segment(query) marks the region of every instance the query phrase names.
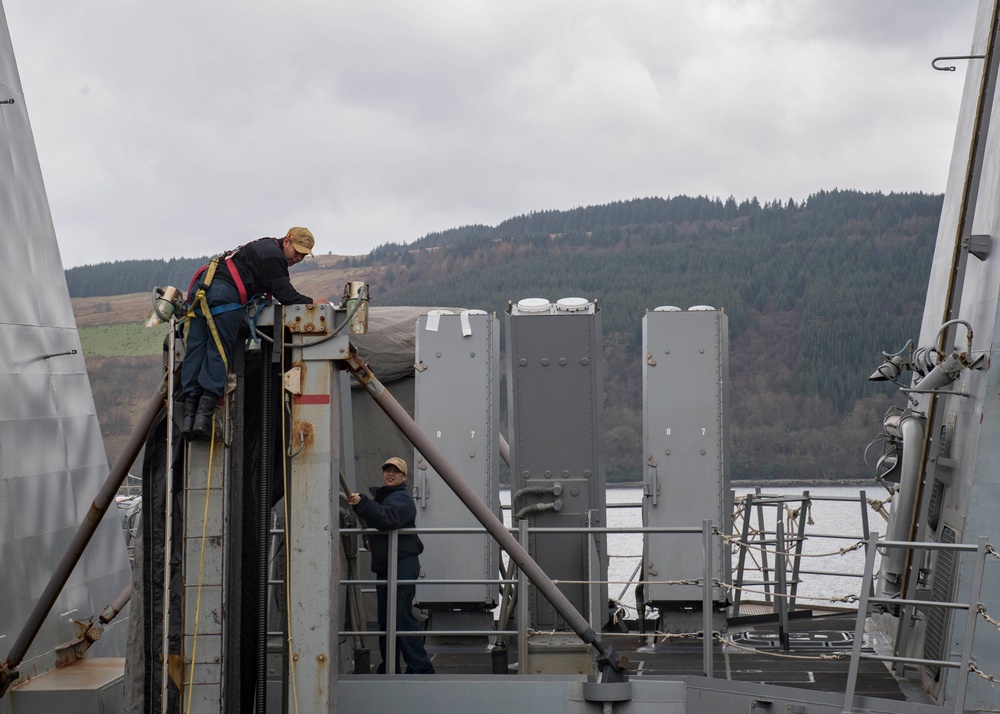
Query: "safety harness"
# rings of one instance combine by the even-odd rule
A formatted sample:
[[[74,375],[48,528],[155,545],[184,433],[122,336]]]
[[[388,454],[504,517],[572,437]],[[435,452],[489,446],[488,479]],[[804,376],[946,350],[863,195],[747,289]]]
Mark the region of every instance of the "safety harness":
[[[202,314],[205,318],[216,347],[223,361],[224,367],[228,372],[228,362],[225,349],[220,338],[213,316],[222,313],[242,308],[248,302],[246,288],[232,259],[241,248],[237,248],[229,253],[218,256],[212,259],[209,264],[198,270],[193,277],[187,293],[189,305],[184,330],[184,340],[186,344],[189,325],[193,319],[197,317],[196,309],[200,308]],[[220,260],[224,260],[239,294],[240,303],[229,303],[210,308],[207,299],[207,291],[213,279]],[[191,296],[193,290],[201,275],[205,276],[196,292]]]

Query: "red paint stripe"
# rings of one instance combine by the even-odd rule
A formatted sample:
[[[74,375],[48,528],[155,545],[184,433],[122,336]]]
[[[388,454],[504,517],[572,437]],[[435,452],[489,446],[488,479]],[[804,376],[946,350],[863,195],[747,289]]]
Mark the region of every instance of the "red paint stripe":
[[[293,396],[293,404],[314,405],[330,404],[331,400],[330,396],[327,394],[313,394],[309,395],[303,394]]]

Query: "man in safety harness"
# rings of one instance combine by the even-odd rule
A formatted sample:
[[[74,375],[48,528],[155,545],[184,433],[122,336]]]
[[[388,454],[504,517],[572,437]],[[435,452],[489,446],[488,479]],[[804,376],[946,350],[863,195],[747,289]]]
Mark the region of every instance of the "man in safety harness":
[[[228,368],[240,327],[246,323],[246,306],[255,296],[269,294],[282,304],[329,303],[322,299],[315,300],[298,292],[291,284],[288,269],[312,253],[315,238],[307,228],[293,226],[282,239],[270,237],[258,239],[214,259],[194,275],[187,297],[189,307],[186,328],[186,350],[181,372],[184,413],[182,433],[186,439],[201,441],[211,439],[215,409],[225,390]]]

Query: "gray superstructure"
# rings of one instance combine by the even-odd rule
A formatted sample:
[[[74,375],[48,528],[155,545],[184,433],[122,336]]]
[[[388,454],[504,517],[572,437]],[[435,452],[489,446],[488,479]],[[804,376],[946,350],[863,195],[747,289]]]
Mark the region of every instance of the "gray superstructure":
[[[0,400],[0,657],[8,658],[50,577],[87,513],[109,469],[65,279],[28,115],[4,14],[0,11],[0,305]],[[8,714],[18,700],[25,708],[44,701],[50,707],[70,706],[71,698],[59,693],[70,675],[69,669],[51,671],[80,632],[74,621],[87,622],[98,616],[130,580],[130,569],[118,518],[111,518],[100,526],[27,650],[20,654],[20,687],[0,702],[0,712]],[[123,657],[128,624],[127,612],[91,647],[90,656]],[[99,688],[114,679],[100,677],[94,665],[92,681],[101,685],[77,694],[73,701],[120,701],[121,689],[103,694]]]

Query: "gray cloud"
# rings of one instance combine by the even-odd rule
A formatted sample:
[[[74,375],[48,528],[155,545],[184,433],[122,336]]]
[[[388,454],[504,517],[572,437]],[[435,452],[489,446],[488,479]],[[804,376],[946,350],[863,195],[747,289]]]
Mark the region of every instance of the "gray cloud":
[[[177,0],[168,4],[103,0],[85,3],[6,0],[7,15],[65,265],[120,259],[203,255],[302,223],[314,229],[322,251],[359,254],[384,241],[411,241],[428,232],[470,223],[493,223],[527,211],[564,208],[649,195],[700,195],[796,199],[825,188],[943,191],[964,75],[930,70],[932,56],[968,53],[976,11],[974,0],[709,0],[693,3],[676,0],[599,0],[400,2]]]

